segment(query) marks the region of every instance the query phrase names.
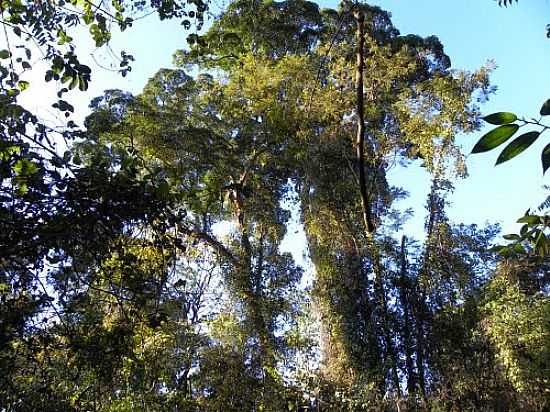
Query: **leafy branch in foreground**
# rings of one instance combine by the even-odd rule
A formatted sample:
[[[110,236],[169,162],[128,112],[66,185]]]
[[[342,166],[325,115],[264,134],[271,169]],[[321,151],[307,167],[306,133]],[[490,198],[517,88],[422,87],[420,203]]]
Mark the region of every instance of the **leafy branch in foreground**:
[[[539,131],[530,131],[522,134],[510,142],[502,151],[496,161],[496,165],[503,163],[519,155],[534,143],[550,126],[541,123],[542,117],[550,115],[550,98],[542,106],[540,110],[540,119],[531,119],[519,118],[516,114],[509,112],[498,112],[485,116],[483,121],[498,126],[485,134],[476,144],[471,153],[483,153],[494,149],[505,143],[523,127],[528,126],[540,127]],[[493,249],[504,257],[522,256],[527,257],[534,256],[544,258],[550,254],[550,239],[547,232],[550,227],[550,218],[547,214],[543,215],[530,214],[529,210],[516,223],[524,223],[519,234],[505,234],[504,239],[512,242],[506,245],[497,246]],[[541,155],[543,174],[550,168],[550,143],[543,148]]]
[[[482,119],[490,124],[498,126],[484,135],[476,144],[472,150],[472,153],[482,153],[492,150],[506,142],[520,130],[520,128],[530,125],[541,128],[537,131],[530,131],[522,134],[506,146],[497,159],[496,165],[503,163],[519,155],[534,143],[550,126],[541,123],[542,117],[550,115],[550,98],[542,106],[540,110],[541,119],[531,119],[519,118],[516,114],[509,112],[498,112],[486,116]],[[550,166],[550,143],[542,150],[541,159],[544,174]]]

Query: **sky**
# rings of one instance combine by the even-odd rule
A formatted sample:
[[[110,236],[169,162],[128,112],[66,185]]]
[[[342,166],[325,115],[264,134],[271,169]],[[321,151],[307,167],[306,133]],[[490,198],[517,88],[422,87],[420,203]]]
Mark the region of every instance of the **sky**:
[[[442,41],[455,69],[475,70],[491,60],[495,61],[497,68],[491,77],[492,84],[498,87],[497,93],[482,108],[482,112],[511,111],[526,117],[536,117],[543,102],[550,97],[550,39],[546,38],[545,26],[550,22],[550,0],[522,0],[516,5],[506,8],[499,8],[494,0],[373,0],[369,2],[391,12],[394,24],[402,34],[435,35]],[[543,190],[542,184],[550,185],[550,172],[543,178],[540,162],[540,154],[545,144],[550,141],[547,133],[519,157],[497,167],[493,166],[500,150],[466,158],[470,177],[456,182],[447,215],[456,223],[501,223],[504,233],[520,230],[514,222],[529,208],[535,207],[544,200],[548,191]],[[160,67],[172,67],[172,55],[175,50],[185,47],[186,31],[175,22],[160,22],[152,16],[136,22],[127,32],[115,34],[111,46],[116,54],[123,49],[134,55],[133,71],[125,78],[107,70],[98,68],[96,63],[107,66],[114,60],[104,51],[97,51],[90,55],[95,50],[84,33],[75,33],[83,63],[88,63],[94,70],[94,78],[87,93],[71,92],[69,100],[74,103],[80,120],[85,116],[89,100],[109,88],[119,88],[137,94]],[[416,217],[406,224],[406,231],[421,239],[425,213],[424,207],[430,183],[430,177],[418,165],[403,169],[396,169],[390,173],[391,183],[404,188],[411,193],[409,199],[400,203],[403,209],[413,207]],[[22,98],[26,107],[43,112],[45,117],[55,115],[49,108],[55,93],[55,85],[42,83],[43,70],[36,70],[30,76],[31,86]],[[482,135],[491,128],[487,127],[478,133],[459,137],[459,142],[467,154]],[[298,245],[306,243],[303,233],[296,226],[285,243],[288,250],[296,250]],[[336,7],[336,1],[320,1],[321,7]],[[224,3],[215,2],[220,8]]]
[[[442,41],[455,69],[475,70],[490,60],[494,60],[497,66],[490,80],[498,89],[488,102],[482,106],[482,112],[487,114],[499,111],[510,111],[529,118],[538,116],[542,103],[550,97],[550,39],[546,38],[546,24],[550,23],[550,3],[546,0],[522,0],[516,5],[506,8],[499,8],[493,0],[380,0],[371,2],[391,12],[395,26],[404,34],[437,35]],[[482,224],[486,221],[501,223],[504,232],[518,231],[518,225],[514,222],[529,208],[538,206],[548,192],[542,189],[543,184],[550,185],[550,172],[543,178],[540,157],[541,150],[550,140],[548,135],[543,135],[536,143],[520,156],[504,164],[493,167],[500,150],[467,157],[469,178],[455,182],[455,191],[451,199],[452,204],[448,212],[451,219],[458,223],[473,223]],[[419,170],[409,170],[394,176],[405,188],[415,189],[410,201],[416,211],[425,201],[417,192],[427,191],[427,181]],[[492,127],[488,126],[478,133],[459,137],[465,153],[469,153],[479,138]],[[416,221],[411,228],[418,229]]]

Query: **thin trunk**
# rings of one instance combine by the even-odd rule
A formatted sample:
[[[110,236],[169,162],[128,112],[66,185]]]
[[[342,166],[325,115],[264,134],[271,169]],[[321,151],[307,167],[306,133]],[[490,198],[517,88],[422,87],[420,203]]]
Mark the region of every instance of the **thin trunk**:
[[[409,307],[410,307],[407,274],[406,239],[406,235],[402,237],[400,256],[401,260],[400,265],[400,285],[401,289],[400,293],[401,303],[403,310],[404,325],[403,336],[407,377],[407,392],[410,394],[414,393],[416,389],[416,377],[413,360],[413,345],[411,333],[411,323]]]
[[[356,69],[357,118],[356,155],[359,171],[359,182],[362,206],[363,219],[366,231],[369,233],[373,233],[375,229],[372,219],[366,180],[365,171],[364,147],[365,133],[364,106],[364,84],[363,80],[364,70],[364,13],[360,10],[356,10],[354,14],[357,22],[357,36]]]
[[[417,351],[416,352],[416,364],[418,375],[418,386],[425,401],[426,398],[426,393],[425,370],[424,366],[425,352],[425,338],[424,325],[425,321],[424,310],[425,295],[420,285],[419,295],[420,294],[419,298],[415,303],[417,315],[416,328]]]

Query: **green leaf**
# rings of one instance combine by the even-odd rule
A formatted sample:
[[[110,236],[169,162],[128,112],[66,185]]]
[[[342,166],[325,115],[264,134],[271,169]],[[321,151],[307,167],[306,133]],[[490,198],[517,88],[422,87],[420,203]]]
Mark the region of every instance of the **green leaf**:
[[[500,253],[504,250],[508,248],[508,246],[501,245],[497,245],[490,248],[489,251],[495,253]]]
[[[38,168],[36,164],[31,161],[27,159],[19,159],[14,165],[13,169],[15,173],[19,176],[29,176],[35,174],[38,170]]]
[[[517,243],[515,243],[512,249],[514,253],[521,254],[527,254],[526,250],[525,249],[521,244]]]
[[[18,184],[16,192],[19,196],[22,196],[29,192],[28,191],[28,186],[25,182]]]
[[[543,174],[547,171],[550,166],[550,144],[549,144],[543,149],[541,157],[543,169]]]
[[[22,91],[26,90],[29,86],[29,82],[27,81],[19,81],[18,84],[18,88]]]
[[[496,166],[511,159],[515,157],[521,153],[534,143],[540,135],[540,132],[529,132],[520,136],[511,142],[501,153],[496,162]]]
[[[506,240],[514,241],[521,240],[521,236],[520,236],[516,234],[508,234],[503,236],[503,238]]]
[[[480,153],[485,152],[491,150],[500,145],[506,141],[516,133],[519,128],[519,126],[515,124],[510,124],[506,125],[500,126],[492,130],[483,136],[476,144],[472,150],[472,153]]]
[[[77,77],[73,77],[68,87],[71,90],[75,88],[79,83],[79,78]]]
[[[11,53],[7,50],[3,49],[5,50],[0,50],[0,59],[6,59],[10,57],[11,55]]]
[[[542,106],[540,110],[540,114],[543,116],[550,115],[550,99],[548,99]]]
[[[524,216],[516,221],[518,222],[516,223],[524,223],[532,225],[540,223],[540,217],[535,215],[526,215],[528,216]]]
[[[517,117],[514,113],[506,112],[497,112],[484,117],[483,120],[487,122],[488,123],[495,125],[502,125],[511,123],[515,122],[518,118]]]

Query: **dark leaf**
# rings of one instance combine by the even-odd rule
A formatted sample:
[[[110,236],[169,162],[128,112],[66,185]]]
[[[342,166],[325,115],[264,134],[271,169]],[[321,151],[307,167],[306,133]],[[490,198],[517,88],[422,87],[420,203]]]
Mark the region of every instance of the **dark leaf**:
[[[522,135],[511,142],[501,153],[496,162],[496,166],[511,159],[515,157],[528,148],[532,144],[533,144],[540,135],[540,132],[529,132]]]
[[[550,144],[549,144],[543,149],[541,157],[543,169],[543,174],[547,171],[550,166]]]
[[[506,141],[518,131],[519,126],[515,124],[509,124],[507,125],[500,126],[492,130],[483,136],[476,144],[472,150],[472,153],[480,153],[485,152],[491,150],[500,145]]]
[[[502,125],[511,123],[515,122],[518,118],[517,117],[514,113],[506,112],[497,112],[484,117],[483,120],[491,124],[496,125]]]
[[[527,224],[525,224],[525,226],[524,224],[520,230],[521,237],[522,236],[526,236],[528,232],[529,228]]]
[[[550,99],[548,99],[542,106],[540,110],[540,114],[543,116],[550,115]]]

